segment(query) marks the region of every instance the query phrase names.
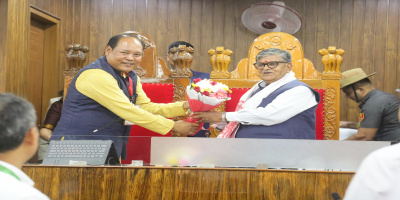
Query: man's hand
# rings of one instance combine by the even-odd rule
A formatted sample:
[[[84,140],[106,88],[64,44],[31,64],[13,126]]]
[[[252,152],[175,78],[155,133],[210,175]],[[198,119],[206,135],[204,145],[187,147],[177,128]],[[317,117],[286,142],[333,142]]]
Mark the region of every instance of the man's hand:
[[[209,111],[207,112],[198,112],[192,113],[195,115],[191,118],[197,118],[201,119],[198,121],[202,122],[206,122],[215,123],[224,121],[222,119],[223,112],[213,111]]]
[[[340,128],[347,128],[354,129],[358,129],[358,124],[357,122],[345,121],[340,121]]]
[[[360,128],[357,133],[353,135],[346,139],[347,140],[356,140],[371,141],[373,140],[377,132],[378,128]]]
[[[199,125],[196,123],[187,122],[183,120],[182,120],[175,122],[174,127],[173,125],[172,131],[179,133],[177,134],[182,134],[186,135],[191,134],[195,134],[197,131]]]
[[[39,132],[41,138],[47,141],[49,141],[51,137],[52,133],[52,130],[45,128],[41,128]]]

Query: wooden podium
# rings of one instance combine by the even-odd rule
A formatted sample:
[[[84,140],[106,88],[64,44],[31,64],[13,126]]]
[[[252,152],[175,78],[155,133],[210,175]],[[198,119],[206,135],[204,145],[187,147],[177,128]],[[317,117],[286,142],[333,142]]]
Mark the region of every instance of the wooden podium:
[[[324,200],[332,200],[331,193],[336,192],[343,197],[346,189],[355,172],[316,171],[294,170],[274,170],[254,169],[210,168],[158,167],[135,167],[121,166],[113,167],[103,166],[99,167],[55,166],[25,165],[22,170],[35,181],[35,187],[53,199],[140,199],[203,200],[238,199],[257,200],[274,199],[281,200],[285,199]]]

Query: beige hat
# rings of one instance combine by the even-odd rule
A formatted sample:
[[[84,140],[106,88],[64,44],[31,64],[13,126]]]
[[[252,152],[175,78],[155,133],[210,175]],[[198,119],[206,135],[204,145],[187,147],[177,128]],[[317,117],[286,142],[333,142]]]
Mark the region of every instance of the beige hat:
[[[345,87],[361,80],[369,77],[376,74],[376,72],[373,73],[367,76],[367,74],[360,68],[356,68],[354,69],[353,69],[346,71],[342,73],[342,77],[340,83],[340,88],[344,88]]]

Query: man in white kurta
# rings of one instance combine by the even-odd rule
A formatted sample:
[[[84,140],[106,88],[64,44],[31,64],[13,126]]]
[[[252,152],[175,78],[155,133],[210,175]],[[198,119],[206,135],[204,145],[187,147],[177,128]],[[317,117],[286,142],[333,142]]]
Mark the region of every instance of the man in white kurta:
[[[6,162],[0,161],[0,165],[11,171],[11,174],[4,172],[0,169],[0,200],[15,200],[19,199],[24,200],[43,200],[50,199],[34,187],[34,182],[23,172],[18,168]]]
[[[344,199],[347,200],[360,200],[358,199],[367,200],[396,200],[400,199],[400,144],[396,144],[391,146],[385,147],[373,152],[364,159],[346,191]]]

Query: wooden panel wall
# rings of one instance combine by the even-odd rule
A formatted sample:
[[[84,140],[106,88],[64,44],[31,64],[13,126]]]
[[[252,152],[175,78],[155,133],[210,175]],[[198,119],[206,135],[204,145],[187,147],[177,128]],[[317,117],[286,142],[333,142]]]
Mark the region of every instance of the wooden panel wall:
[[[7,23],[8,7],[8,1],[6,0],[0,0],[0,24],[3,28],[0,29],[0,35],[3,37],[0,37],[0,92],[5,91],[6,81],[6,67],[5,69],[6,63],[6,54],[7,34],[7,29],[3,27],[7,27],[8,21]]]
[[[5,73],[5,83],[3,87],[5,91],[12,92],[16,94],[21,96],[25,96],[26,92],[26,77],[28,76],[26,72],[28,63],[28,43],[29,33],[27,27],[29,27],[29,8],[27,0],[9,0],[8,3],[7,23],[6,28],[7,26],[6,43],[4,47],[6,60],[4,66],[1,66]]]
[[[37,7],[55,15],[61,19],[60,58],[60,66],[63,70],[66,65],[64,47],[69,44],[78,43],[86,45],[90,48],[87,63],[91,62],[103,55],[103,50],[110,36],[128,30],[133,30],[145,33],[153,39],[157,45],[158,55],[165,58],[169,43],[178,40],[184,40],[193,44],[196,50],[193,65],[194,70],[205,72],[210,72],[212,68],[209,59],[208,50],[217,46],[223,46],[233,51],[232,62],[229,69],[233,70],[240,59],[247,57],[248,49],[256,35],[245,28],[241,21],[241,14],[244,9],[261,0],[110,0],[24,0]],[[377,88],[394,94],[394,89],[400,87],[398,75],[400,71],[398,55],[399,51],[399,8],[400,0],[285,0],[286,5],[296,10],[301,16],[303,23],[301,28],[294,36],[298,38],[303,45],[305,57],[313,62],[317,70],[322,71],[323,67],[318,50],[330,46],[336,46],[345,50],[342,71],[361,66],[367,73],[378,72],[372,79]],[[359,111],[356,104],[347,100],[342,94],[341,101],[341,120],[357,120]],[[20,90],[19,78],[10,80],[14,86],[7,88],[13,91]],[[20,56],[18,63],[24,65],[24,56]],[[15,0],[11,0],[8,4],[17,4]],[[57,88],[62,88],[62,78]],[[15,9],[27,10],[23,7]],[[18,16],[24,18],[23,13]],[[16,34],[25,34],[23,31]]]

